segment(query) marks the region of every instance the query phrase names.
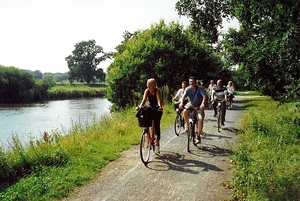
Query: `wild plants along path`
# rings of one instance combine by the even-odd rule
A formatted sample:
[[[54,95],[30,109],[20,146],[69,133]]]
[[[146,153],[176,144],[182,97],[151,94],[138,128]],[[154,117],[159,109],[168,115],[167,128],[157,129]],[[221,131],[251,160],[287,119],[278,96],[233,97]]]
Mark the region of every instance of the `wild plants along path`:
[[[227,186],[232,177],[232,172],[230,160],[230,156],[237,140],[236,131],[236,126],[239,120],[239,116],[242,112],[240,96],[236,96],[234,100],[234,106],[232,110],[227,110],[226,117],[225,126],[219,134],[217,131],[216,120],[213,116],[213,110],[205,110],[206,115],[202,138],[202,143],[196,147],[192,145],[191,153],[187,153],[187,134],[175,135],[173,125],[162,132],[161,147],[161,156],[156,156],[151,152],[150,163],[146,166],[141,162],[139,154],[139,145],[135,146],[128,150],[123,152],[120,158],[108,164],[100,174],[98,178],[79,188],[77,192],[64,200],[67,201],[88,201],[105,200],[110,201],[114,200],[119,201],[123,201],[132,200],[137,201],[141,200],[145,201],[162,200],[214,201],[229,200],[231,191]]]

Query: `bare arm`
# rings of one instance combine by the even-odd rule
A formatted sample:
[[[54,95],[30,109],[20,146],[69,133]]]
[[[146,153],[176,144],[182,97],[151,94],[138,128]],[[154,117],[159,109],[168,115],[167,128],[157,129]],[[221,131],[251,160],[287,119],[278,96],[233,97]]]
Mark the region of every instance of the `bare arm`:
[[[156,94],[159,108],[159,110],[162,110],[163,109],[162,100],[161,94],[161,90],[158,89]]]
[[[147,88],[144,92],[143,98],[141,103],[139,107],[141,107],[145,105],[147,100],[148,94],[148,90]]]
[[[186,96],[183,95],[181,101],[179,105],[179,108],[182,109],[183,108],[183,104],[186,97]]]

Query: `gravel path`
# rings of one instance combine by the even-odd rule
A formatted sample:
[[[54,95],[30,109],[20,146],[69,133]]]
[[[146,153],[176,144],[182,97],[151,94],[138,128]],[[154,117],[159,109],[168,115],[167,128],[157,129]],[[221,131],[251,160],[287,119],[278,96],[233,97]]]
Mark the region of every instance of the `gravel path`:
[[[234,106],[232,110],[227,110],[226,116],[225,127],[218,134],[216,120],[213,116],[213,110],[205,110],[206,114],[201,144],[197,146],[192,147],[191,153],[187,153],[187,140],[186,133],[176,137],[172,126],[162,132],[161,147],[161,156],[156,156],[152,152],[149,165],[144,166],[139,157],[139,146],[135,146],[128,150],[123,152],[120,158],[108,164],[100,174],[98,178],[81,187],[74,194],[62,200],[67,201],[76,201],[87,200],[94,201],[98,200],[117,201],[133,200],[137,201],[142,200],[161,200],[214,201],[229,200],[231,191],[227,186],[232,177],[232,170],[230,162],[230,156],[237,140],[236,131],[236,125],[242,110],[241,105],[241,96],[236,96],[234,100]]]

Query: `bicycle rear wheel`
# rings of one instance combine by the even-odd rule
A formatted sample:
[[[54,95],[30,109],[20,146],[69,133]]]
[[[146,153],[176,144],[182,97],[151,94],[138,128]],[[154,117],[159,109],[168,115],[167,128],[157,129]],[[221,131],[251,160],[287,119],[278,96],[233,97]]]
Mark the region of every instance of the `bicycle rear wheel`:
[[[181,123],[182,125],[181,121],[181,117],[178,113],[175,118],[174,126],[174,130],[176,135],[179,136],[181,129],[182,126]]]
[[[220,132],[221,125],[222,121],[222,110],[220,109],[218,109],[217,123],[218,125],[218,132]]]
[[[187,136],[188,140],[187,147],[187,151],[190,152],[191,143],[194,143],[195,133],[195,125],[192,123],[190,123],[189,126],[189,130]]]
[[[149,132],[145,131],[144,131],[141,136],[140,143],[140,156],[142,161],[146,166],[148,162],[150,157],[150,151],[151,147],[150,136]]]

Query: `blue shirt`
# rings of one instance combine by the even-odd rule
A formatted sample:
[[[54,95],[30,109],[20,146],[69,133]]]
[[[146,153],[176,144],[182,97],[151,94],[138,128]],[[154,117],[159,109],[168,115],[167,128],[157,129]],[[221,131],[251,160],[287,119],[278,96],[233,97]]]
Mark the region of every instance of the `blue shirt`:
[[[203,96],[205,96],[206,95],[204,89],[202,87],[196,86],[196,88],[195,92],[191,86],[188,86],[185,91],[183,96],[187,97],[189,98],[189,102],[195,107],[200,107],[200,104],[201,106],[203,100]]]

